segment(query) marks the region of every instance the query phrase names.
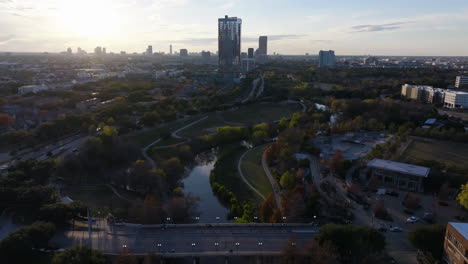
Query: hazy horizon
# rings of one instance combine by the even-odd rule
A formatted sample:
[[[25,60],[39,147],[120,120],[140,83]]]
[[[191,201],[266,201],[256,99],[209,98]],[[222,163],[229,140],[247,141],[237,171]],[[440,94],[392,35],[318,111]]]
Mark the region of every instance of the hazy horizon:
[[[365,0],[355,1],[336,0],[325,3],[313,0],[301,0],[289,1],[283,0],[261,1],[231,0],[98,0],[67,1],[53,0],[0,0],[0,22],[3,26],[0,32],[0,52],[61,52],[71,47],[75,53],[78,46],[90,53],[98,46],[106,47],[108,52],[142,52],[151,44],[154,52],[162,51],[168,53],[170,43],[175,51],[186,47],[191,53],[203,50],[217,51],[217,19],[225,15],[241,17],[242,21],[242,52],[251,47],[257,48],[259,35],[269,35],[268,52],[289,55],[317,54],[320,49],[334,49],[338,55],[423,56],[468,56],[468,2],[461,0],[436,1],[432,0],[395,1],[385,2]]]

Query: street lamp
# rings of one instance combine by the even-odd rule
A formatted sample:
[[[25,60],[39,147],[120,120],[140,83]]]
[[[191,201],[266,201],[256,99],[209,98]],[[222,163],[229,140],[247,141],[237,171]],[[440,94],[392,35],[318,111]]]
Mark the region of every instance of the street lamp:
[[[215,242],[214,245],[216,247],[216,251],[218,251],[219,243],[217,242]]]
[[[297,243],[293,242],[290,244],[294,247],[297,245],[295,244]]]
[[[216,218],[216,219],[219,223],[220,218],[218,215]]]
[[[237,242],[235,244],[237,252],[239,253],[239,248],[240,244],[241,243]]]
[[[258,218],[256,215],[254,218],[255,222],[259,219]]]
[[[159,254],[162,246],[162,245],[163,244],[159,243],[157,244],[158,250]]]
[[[125,244],[121,247],[126,248],[127,248],[127,245]]]

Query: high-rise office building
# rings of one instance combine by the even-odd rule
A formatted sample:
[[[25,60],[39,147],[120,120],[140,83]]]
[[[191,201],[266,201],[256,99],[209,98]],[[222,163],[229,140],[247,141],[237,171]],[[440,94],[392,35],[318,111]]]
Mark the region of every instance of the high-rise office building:
[[[67,48],[67,52],[68,54],[72,54],[72,50],[69,46],[69,48]]]
[[[248,57],[249,59],[253,59],[254,57],[254,48],[249,48],[248,51]]]
[[[240,70],[241,62],[240,56],[241,50],[241,31],[242,19],[235,17],[228,17],[226,14],[225,18],[218,18],[218,40],[219,62],[218,60],[219,68],[219,72],[227,75],[231,75],[235,76],[239,74]]]
[[[259,39],[259,48],[257,49],[256,56],[257,62],[261,64],[261,63],[265,63],[267,60],[267,55],[268,37],[266,36],[260,36]]]
[[[146,55],[152,55],[153,54],[153,50],[152,45],[148,45],[147,49],[146,50]]]
[[[94,54],[97,55],[101,55],[102,53],[102,48],[99,46],[94,49]]]
[[[103,55],[106,55],[107,51],[106,53],[106,49],[107,48],[103,47],[102,52]]]
[[[188,55],[188,50],[186,49],[180,49],[180,56],[183,57],[187,57]]]
[[[169,49],[170,47],[170,55],[174,54],[173,53],[173,48],[171,43]]]
[[[336,63],[335,57],[335,53],[333,50],[325,51],[321,50],[319,53],[319,67],[334,67]]]
[[[259,46],[258,50],[259,54],[267,55],[267,47],[268,37],[266,36],[260,36],[259,39]]]

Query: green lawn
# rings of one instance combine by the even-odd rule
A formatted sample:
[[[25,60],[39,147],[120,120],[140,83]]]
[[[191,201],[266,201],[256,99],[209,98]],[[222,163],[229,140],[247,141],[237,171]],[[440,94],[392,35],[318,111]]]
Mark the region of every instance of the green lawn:
[[[217,176],[219,182],[236,195],[240,202],[251,202],[255,204],[261,203],[261,198],[250,189],[239,175],[237,169],[237,164],[241,155],[245,152],[245,148],[242,147],[238,144],[229,144],[221,147],[219,151],[219,158],[215,166],[214,172]]]
[[[114,194],[111,189],[105,186],[70,186],[62,189],[61,192],[63,196],[69,196],[73,200],[78,200],[84,203],[89,206],[94,215],[104,215],[115,210],[122,210],[127,211],[130,205],[130,203],[121,199]],[[125,196],[127,197],[133,199],[137,197],[128,197],[131,194],[126,193]]]
[[[251,185],[252,185],[266,197],[268,197],[272,191],[272,187],[266,175],[262,166],[262,157],[263,153],[268,146],[269,145],[258,147],[251,150],[244,157],[243,161],[241,164],[241,168],[245,176]]]
[[[297,104],[291,104],[269,103],[259,103],[241,107],[237,109],[224,112],[223,115],[224,119],[229,122],[243,123],[252,125],[264,122],[271,122],[276,121],[284,117],[288,118],[292,116],[293,113],[302,111],[301,105]]]
[[[131,136],[130,138],[138,144],[143,147],[149,144],[155,140],[161,136],[159,135],[166,133],[170,133],[200,118],[200,116],[192,116],[186,119],[173,121],[152,129],[141,132]]]
[[[436,141],[430,142],[428,141],[414,140],[408,147],[403,154],[401,159],[402,161],[421,160],[436,160],[445,162],[454,165],[468,165],[468,144],[458,143],[447,141]]]
[[[179,136],[195,138],[196,137],[200,137],[205,135],[210,134],[215,132],[215,128],[229,125],[222,121],[221,114],[219,113],[213,112],[215,113],[211,113],[207,114],[208,118],[188,128],[183,130],[178,133]]]

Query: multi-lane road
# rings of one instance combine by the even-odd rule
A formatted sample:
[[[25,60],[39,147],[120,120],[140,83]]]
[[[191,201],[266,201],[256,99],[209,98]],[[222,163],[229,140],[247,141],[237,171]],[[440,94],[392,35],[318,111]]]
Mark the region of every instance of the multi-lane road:
[[[238,255],[247,256],[270,255],[279,255],[289,242],[298,247],[313,240],[314,234],[318,232],[317,228],[310,225],[302,224],[295,225],[291,224],[217,224],[209,225],[205,224],[193,225],[149,226],[131,225],[114,227],[107,224],[105,220],[98,220],[94,226],[95,231],[91,232],[91,243],[89,243],[89,234],[87,230],[69,231],[56,236],[52,242],[58,246],[66,248],[74,245],[87,244],[108,254],[118,254],[125,248],[137,255],[145,255],[151,252],[158,253],[165,257],[208,256],[221,256]]]

